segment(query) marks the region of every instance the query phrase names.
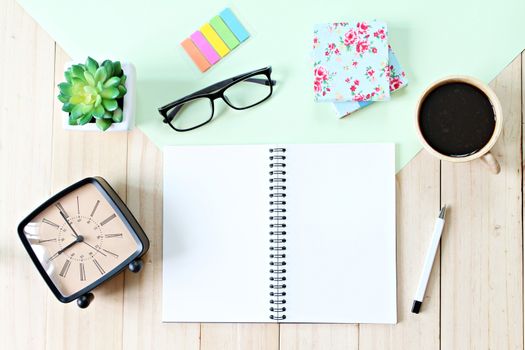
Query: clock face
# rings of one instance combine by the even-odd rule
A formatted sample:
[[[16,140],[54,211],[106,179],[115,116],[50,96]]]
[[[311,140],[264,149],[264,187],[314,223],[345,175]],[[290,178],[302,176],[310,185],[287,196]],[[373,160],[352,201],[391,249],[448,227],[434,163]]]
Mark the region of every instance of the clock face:
[[[135,236],[124,222],[119,211],[116,211],[98,187],[92,183],[87,183],[58,199],[42,210],[23,227],[23,231],[31,249],[47,275],[63,297],[67,298],[109,275],[142,247],[137,241]]]

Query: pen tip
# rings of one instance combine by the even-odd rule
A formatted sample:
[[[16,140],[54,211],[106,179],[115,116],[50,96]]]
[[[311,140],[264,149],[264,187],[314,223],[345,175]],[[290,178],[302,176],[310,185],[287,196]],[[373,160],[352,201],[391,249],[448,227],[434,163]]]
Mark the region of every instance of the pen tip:
[[[446,205],[444,205],[441,209],[439,216],[439,218],[444,219],[445,217],[446,209]]]
[[[419,314],[422,303],[421,301],[414,300],[413,303],[412,307],[411,312],[415,314]]]

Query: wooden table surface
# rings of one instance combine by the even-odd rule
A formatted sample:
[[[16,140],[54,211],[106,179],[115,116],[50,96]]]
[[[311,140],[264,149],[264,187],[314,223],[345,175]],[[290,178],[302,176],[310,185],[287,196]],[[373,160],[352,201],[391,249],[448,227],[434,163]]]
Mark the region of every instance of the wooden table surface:
[[[397,175],[397,217],[398,325],[323,325],[309,324],[289,325],[261,324],[161,324],[162,238],[162,154],[138,128],[129,133],[83,133],[62,131],[56,85],[62,78],[63,67],[68,58],[61,48],[12,0],[0,0],[0,337],[3,349],[312,349],[523,349],[523,287],[522,104],[525,94],[521,56],[517,57],[491,83],[503,105],[505,121],[503,132],[493,151],[503,167],[498,176],[490,174],[479,161],[466,164],[452,164],[438,161],[423,151]],[[129,206],[150,237],[152,243],[143,272],[136,275],[126,272],[97,290],[94,304],[82,311],[73,304],[63,305],[51,294],[30,262],[16,234],[17,222],[31,209],[53,193],[78,179],[90,175],[100,175],[108,179]],[[440,207],[444,202],[450,207],[440,252],[436,261],[421,314],[413,315],[409,311],[434,221]]]

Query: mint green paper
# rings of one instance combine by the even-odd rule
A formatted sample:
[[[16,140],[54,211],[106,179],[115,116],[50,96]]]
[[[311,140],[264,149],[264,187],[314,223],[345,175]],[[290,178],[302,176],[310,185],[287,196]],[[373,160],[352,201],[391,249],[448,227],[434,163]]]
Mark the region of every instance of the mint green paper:
[[[191,1],[150,0],[146,2],[138,1],[18,0],[21,4],[73,58],[83,60],[86,56],[118,58],[136,64],[138,83],[137,125],[159,146],[185,144],[369,142],[397,142],[397,170],[401,168],[420,150],[413,124],[415,103],[419,94],[429,83],[445,75],[456,74],[473,75],[488,83],[518,54],[525,48],[525,0],[477,1],[459,1],[455,0],[425,1],[404,0],[396,1],[378,0],[373,2],[345,0],[317,1],[300,0],[239,1],[224,2],[207,0]],[[346,118],[338,119],[330,104],[314,103],[313,76],[310,55],[312,48],[312,27],[315,23],[379,19],[388,23],[390,41],[401,64],[406,70],[410,85],[396,93],[389,102],[379,102]],[[177,133],[164,124],[155,109],[160,106],[219,80],[271,64],[278,84],[271,99],[255,108],[240,112],[229,109],[221,101],[216,104],[217,118],[210,124],[191,132]],[[196,29],[216,15],[226,7],[230,7],[252,36],[203,75],[180,49],[179,43]],[[93,16],[79,16],[78,13],[97,14]]]

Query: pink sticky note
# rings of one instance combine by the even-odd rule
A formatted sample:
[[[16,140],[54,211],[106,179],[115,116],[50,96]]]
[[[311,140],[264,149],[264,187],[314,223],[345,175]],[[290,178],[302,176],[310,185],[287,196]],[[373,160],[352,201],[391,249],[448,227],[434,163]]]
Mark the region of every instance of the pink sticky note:
[[[200,31],[195,31],[190,37],[191,39],[205,57],[209,63],[213,65],[220,60],[220,57],[203,35]]]

